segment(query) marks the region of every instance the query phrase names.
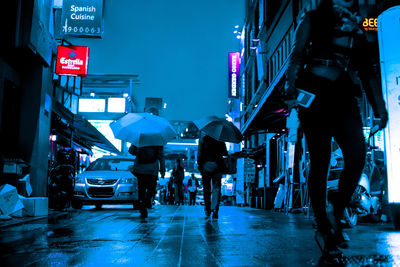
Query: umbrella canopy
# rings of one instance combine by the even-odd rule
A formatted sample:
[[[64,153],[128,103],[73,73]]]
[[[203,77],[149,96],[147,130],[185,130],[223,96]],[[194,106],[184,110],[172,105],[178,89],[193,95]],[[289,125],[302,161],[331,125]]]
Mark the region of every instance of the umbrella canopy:
[[[238,143],[242,140],[242,136],[239,130],[233,123],[228,121],[223,118],[221,118],[214,116],[208,116],[198,120],[192,122],[202,131],[211,137],[219,141],[225,142],[229,142]]]
[[[115,138],[127,141],[138,147],[155,146],[163,146],[171,139],[176,138],[176,133],[173,127],[167,119],[148,113],[128,113],[123,117],[109,124],[114,134]]]

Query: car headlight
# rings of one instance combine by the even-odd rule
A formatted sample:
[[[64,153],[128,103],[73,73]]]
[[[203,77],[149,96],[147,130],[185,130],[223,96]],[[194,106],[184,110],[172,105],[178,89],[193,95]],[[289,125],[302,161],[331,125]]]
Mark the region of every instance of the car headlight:
[[[81,176],[82,177],[76,177],[75,183],[85,183],[85,178]]]
[[[121,184],[133,184],[134,183],[134,179],[132,178],[122,178],[121,180]]]

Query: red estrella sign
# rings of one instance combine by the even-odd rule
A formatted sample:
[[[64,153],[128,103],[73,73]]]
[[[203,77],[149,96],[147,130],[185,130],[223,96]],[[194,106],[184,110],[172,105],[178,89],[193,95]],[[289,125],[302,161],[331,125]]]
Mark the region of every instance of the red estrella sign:
[[[87,74],[88,58],[89,48],[85,46],[58,46],[57,60],[56,65],[56,74],[60,75],[77,76],[85,77]]]

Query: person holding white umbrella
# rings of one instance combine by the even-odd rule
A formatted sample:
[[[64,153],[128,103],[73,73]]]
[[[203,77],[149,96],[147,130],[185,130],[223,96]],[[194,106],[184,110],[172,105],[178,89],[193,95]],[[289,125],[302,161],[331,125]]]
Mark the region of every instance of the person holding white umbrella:
[[[165,167],[163,147],[169,140],[176,137],[176,133],[173,127],[167,119],[148,113],[128,113],[123,117],[116,121],[111,123],[110,126],[116,138],[133,143],[129,149],[129,153],[136,156],[135,163],[132,172],[138,179],[138,187],[140,206],[140,217],[144,219],[148,217],[147,206],[151,204],[151,200],[155,193],[157,183],[158,171],[163,179],[165,172]]]
[[[148,217],[147,207],[151,204],[151,200],[155,193],[158,177],[158,172],[160,172],[161,177],[164,178],[165,172],[165,164],[163,150],[163,146],[157,146],[137,147],[133,145],[129,148],[129,153],[136,156],[134,167],[132,173],[137,177],[138,181],[138,187],[140,211],[140,216],[143,220]]]

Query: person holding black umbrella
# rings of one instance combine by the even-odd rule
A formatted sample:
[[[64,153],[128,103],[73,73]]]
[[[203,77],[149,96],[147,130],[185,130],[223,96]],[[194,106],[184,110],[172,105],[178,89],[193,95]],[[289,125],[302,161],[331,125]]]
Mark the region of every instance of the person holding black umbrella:
[[[239,143],[242,139],[241,131],[231,122],[216,116],[207,116],[197,120],[193,121],[197,128],[202,131],[203,134],[199,141],[197,158],[198,164],[198,168],[202,175],[205,207],[205,214],[207,218],[212,214],[212,218],[218,218],[219,205],[221,196],[221,183],[222,175],[226,168],[224,160],[224,156],[228,155],[225,142]],[[212,183],[212,194],[211,191],[211,181]]]
[[[208,135],[204,135],[199,140],[197,160],[198,160],[198,169],[202,175],[205,209],[205,214],[207,218],[212,214],[212,218],[218,219],[219,206],[221,197],[221,184],[223,165],[223,156],[228,155],[226,147],[224,142],[216,140]],[[212,193],[211,190],[211,183],[212,185]]]

